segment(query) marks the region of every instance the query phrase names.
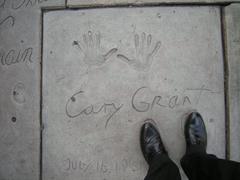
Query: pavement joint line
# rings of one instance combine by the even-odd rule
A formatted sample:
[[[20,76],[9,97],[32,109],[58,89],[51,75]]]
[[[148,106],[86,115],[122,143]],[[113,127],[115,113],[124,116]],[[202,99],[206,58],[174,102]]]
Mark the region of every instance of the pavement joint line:
[[[224,7],[222,7],[220,8],[221,14],[220,12],[221,24],[221,29],[222,47],[223,58],[224,62],[223,61],[224,69],[224,86],[225,110],[225,141],[226,145],[225,147],[226,159],[230,159],[230,120],[229,97],[229,67],[227,55],[227,40],[226,27],[225,16]]]

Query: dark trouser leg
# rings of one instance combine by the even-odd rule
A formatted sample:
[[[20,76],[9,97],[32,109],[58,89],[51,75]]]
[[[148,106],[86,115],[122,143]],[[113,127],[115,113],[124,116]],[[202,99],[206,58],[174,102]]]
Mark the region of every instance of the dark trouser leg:
[[[150,163],[148,172],[146,178],[145,176],[145,180],[181,180],[181,178],[178,167],[175,164],[167,155],[163,154],[157,157]]]
[[[182,167],[189,179],[190,180],[240,180],[240,163],[239,163],[232,161],[220,159],[213,155],[203,154],[194,154],[190,155],[186,155],[182,158],[181,163]]]

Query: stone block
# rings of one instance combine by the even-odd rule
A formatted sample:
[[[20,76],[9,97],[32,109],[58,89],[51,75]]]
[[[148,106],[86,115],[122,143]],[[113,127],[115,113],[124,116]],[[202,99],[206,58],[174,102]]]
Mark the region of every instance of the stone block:
[[[40,50],[41,41],[40,37],[41,23],[41,11],[36,9],[27,9],[19,11],[7,9],[1,9],[0,14],[0,82],[1,86],[0,91],[0,148],[0,179],[5,180],[9,179],[14,180],[36,180],[39,178],[40,150],[40,80]]]
[[[239,110],[240,104],[240,4],[233,4],[226,7],[225,10],[225,19],[226,41],[226,45],[227,49],[226,53],[229,66],[229,101],[230,129],[230,158],[233,160],[240,161],[240,108]]]
[[[35,180],[39,179],[40,167],[40,87],[41,79],[40,75],[41,49],[41,8],[52,7],[56,8],[65,6],[65,0],[0,0],[0,82],[1,86],[0,91],[0,125],[1,129],[0,134],[0,179],[5,180],[9,179],[14,180]]]
[[[48,8],[54,8],[65,7],[65,0],[0,0],[0,9],[2,8],[7,9],[11,9],[15,11],[30,9],[35,8],[33,9]]]
[[[68,7],[72,7],[93,6],[98,6],[111,5],[109,6],[116,5],[134,5],[153,4],[151,5],[158,4],[182,4],[186,3],[195,4],[202,4],[213,3],[218,4],[220,3],[225,4],[233,2],[240,2],[240,0],[90,0],[92,1],[86,0],[67,0],[67,5]]]
[[[74,180],[82,179],[87,180],[110,179],[130,179],[135,180],[144,179],[147,169],[147,165],[141,153],[139,141],[140,128],[146,118],[154,119],[161,133],[163,140],[171,158],[178,164],[185,151],[185,142],[183,134],[183,128],[186,115],[190,112],[196,110],[200,112],[205,120],[208,133],[208,152],[216,154],[220,158],[225,158],[225,117],[223,65],[221,34],[220,10],[218,6],[182,7],[171,7],[116,8],[57,11],[44,13],[43,68],[43,121],[44,125],[43,138],[43,179]]]

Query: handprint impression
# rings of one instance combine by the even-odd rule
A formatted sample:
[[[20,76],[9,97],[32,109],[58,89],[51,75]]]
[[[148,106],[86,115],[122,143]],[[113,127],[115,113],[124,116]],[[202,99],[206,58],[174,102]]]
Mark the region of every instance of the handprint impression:
[[[75,41],[74,40],[73,45],[75,45],[81,50],[84,55],[84,56],[83,60],[86,65],[91,66],[99,66],[101,65],[114,54],[117,50],[117,48],[113,48],[110,50],[105,54],[104,54],[100,51],[102,50],[101,47],[100,43],[101,38],[100,33],[96,33],[95,35],[90,31],[88,31],[88,34],[84,34],[83,37],[83,41]]]
[[[127,63],[135,69],[135,70],[140,71],[148,71],[150,68],[154,57],[160,48],[161,44],[160,40],[159,42],[158,40],[153,48],[152,43],[152,37],[150,33],[146,38],[146,34],[143,32],[141,36],[141,41],[139,36],[137,33],[134,37],[136,54],[135,58],[131,59],[125,56],[126,55],[118,54],[117,56],[118,58]]]

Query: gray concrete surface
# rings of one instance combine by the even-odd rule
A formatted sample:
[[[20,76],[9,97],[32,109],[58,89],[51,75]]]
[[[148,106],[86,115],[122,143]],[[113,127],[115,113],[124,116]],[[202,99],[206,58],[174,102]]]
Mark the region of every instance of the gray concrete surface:
[[[226,52],[229,65],[229,96],[230,128],[230,158],[233,160],[240,161],[240,150],[239,152],[240,144],[240,4],[233,4],[231,5],[226,7],[225,10],[225,16],[226,34],[227,52]]]
[[[53,1],[26,1],[0,0],[0,129],[0,180],[36,180],[39,178],[40,160],[40,81],[41,41],[41,12],[40,7],[52,6]],[[60,1],[56,1],[56,7],[60,6]],[[61,1],[63,5],[65,1]]]
[[[53,8],[64,7],[65,5],[65,0],[0,0],[0,8],[1,10],[6,9],[10,9],[14,11],[18,11],[31,9],[35,9],[39,10],[41,8]]]
[[[193,109],[198,109],[203,115],[207,122],[210,145],[207,152],[216,153],[220,157],[224,157],[224,134],[223,69],[221,52],[219,12],[218,8],[202,7],[198,9],[187,7],[187,12],[182,12],[181,8],[168,8],[155,10],[149,14],[145,8],[126,12],[116,8],[117,12],[106,12],[104,8],[96,10],[101,18],[93,16],[93,10],[72,12],[66,11],[67,16],[63,18],[64,11],[46,14],[47,22],[52,25],[45,26],[45,32],[56,31],[52,26],[57,25],[60,31],[52,36],[57,38],[48,47],[56,50],[45,50],[44,67],[46,66],[45,83],[53,83],[44,88],[45,95],[43,120],[45,124],[43,143],[44,161],[44,179],[71,179],[78,178],[84,179],[104,178],[116,179],[117,175],[121,175],[122,179],[142,179],[145,174],[147,167],[141,155],[138,139],[140,126],[145,118],[154,118],[161,132],[168,150],[175,162],[179,162],[180,157],[184,152],[184,140],[182,134],[182,127],[185,115]],[[57,9],[64,7],[66,2],[62,0],[0,0],[0,153],[0,180],[14,179],[18,180],[39,179],[40,151],[40,98],[41,24],[41,8]],[[239,117],[239,4],[233,4],[225,8],[225,24],[227,48],[226,54],[229,65],[230,151],[230,159],[240,161]],[[66,3],[71,7],[84,6],[130,4],[187,3],[227,3],[233,1],[223,0],[208,0],[210,1],[186,0],[179,1],[173,0],[122,1],[105,0],[97,1],[70,0]],[[113,20],[103,17],[109,13],[114,16]],[[132,104],[133,92],[142,87],[137,93]],[[143,32],[145,32],[146,43],[142,45]],[[91,41],[91,34],[101,41]],[[152,39],[150,48],[146,48],[150,39]],[[85,46],[84,42],[91,44],[91,47]],[[78,116],[79,110],[86,110]],[[140,45],[135,48],[135,40]],[[86,42],[83,38],[85,33]],[[123,13],[122,18],[118,17]]]
[[[184,117],[193,110],[197,110],[202,114],[206,124],[208,133],[208,152],[224,158],[225,154],[225,119],[223,67],[220,14],[220,8],[203,6],[204,7],[171,7],[90,9],[73,11],[69,10],[48,12],[44,13],[43,66],[43,120],[44,124],[43,139],[43,179],[72,180],[94,180],[103,179],[120,180],[129,179],[136,180],[143,179],[147,169],[147,165],[142,156],[139,144],[139,130],[144,120],[150,118],[155,120],[171,158],[178,163],[185,150],[183,131]]]
[[[0,26],[0,37],[1,41],[0,48],[0,72],[1,76],[0,81],[1,86],[0,91],[0,148],[0,179],[3,180],[13,179],[17,180],[22,179],[27,180],[38,179],[39,175],[39,166],[40,150],[39,148],[40,140],[39,122],[40,108],[40,53],[39,45],[40,39],[40,10],[27,9],[16,12],[11,10],[1,10],[1,21],[3,22]],[[4,23],[2,18],[6,19]]]
[[[133,4],[133,5],[152,4],[174,4],[183,4],[187,3],[191,4],[195,4],[216,3],[214,4],[218,3],[225,4],[233,2],[240,2],[240,0],[90,0],[92,1],[86,0],[67,0],[67,6],[70,7],[94,6],[103,5],[129,5]]]

